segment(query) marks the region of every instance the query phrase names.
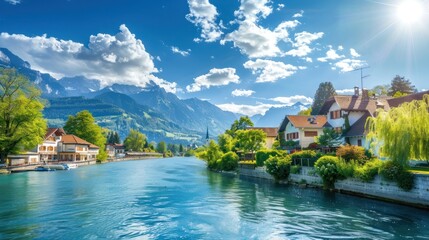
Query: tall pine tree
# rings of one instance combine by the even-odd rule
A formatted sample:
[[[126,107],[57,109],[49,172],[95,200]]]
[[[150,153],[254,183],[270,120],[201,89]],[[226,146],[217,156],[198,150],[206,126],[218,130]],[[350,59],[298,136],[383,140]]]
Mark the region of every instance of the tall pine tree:
[[[311,115],[317,115],[319,112],[321,108],[327,99],[335,95],[336,95],[335,89],[332,84],[331,82],[321,82],[315,94],[314,101],[311,108],[312,108]]]

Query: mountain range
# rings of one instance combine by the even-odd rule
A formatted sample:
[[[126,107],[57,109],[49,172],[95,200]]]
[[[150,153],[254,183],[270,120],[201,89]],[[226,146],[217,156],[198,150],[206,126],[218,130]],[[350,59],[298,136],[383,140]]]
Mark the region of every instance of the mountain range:
[[[43,98],[47,99],[48,103],[44,111],[44,115],[50,126],[62,127],[69,116],[83,110],[89,110],[93,115],[100,126],[119,132],[121,139],[125,138],[132,127],[146,134],[149,140],[157,142],[163,140],[173,143],[202,143],[205,137],[207,127],[212,138],[228,129],[236,117],[234,113],[224,111],[209,102],[195,98],[181,100],[175,94],[169,93],[154,83],[148,84],[144,87],[115,84],[102,89],[99,79],[88,79],[82,76],[77,76],[70,78],[63,78],[58,80],[49,75],[32,69],[29,63],[23,60],[5,48],[0,48],[0,67],[14,68],[33,82],[41,89]]]
[[[58,80],[48,74],[32,69],[30,64],[14,54],[6,48],[0,48],[0,67],[14,68],[33,82],[42,92],[42,97],[46,99],[48,103],[44,111],[44,115],[51,127],[62,127],[69,116],[83,110],[90,111],[99,125],[112,131],[117,131],[123,140],[131,129],[136,129],[146,134],[149,140],[157,142],[162,140],[171,143],[192,143],[203,144],[207,127],[212,138],[224,132],[237,118],[236,114],[222,110],[209,102],[195,98],[187,99],[179,99],[175,94],[167,92],[153,82],[144,87],[116,84],[102,88],[100,79],[88,79],[82,76],[66,77]],[[272,108],[264,115],[256,115],[252,117],[255,126],[272,127],[277,127],[286,114],[295,114],[308,106],[298,103],[289,107],[277,108]]]

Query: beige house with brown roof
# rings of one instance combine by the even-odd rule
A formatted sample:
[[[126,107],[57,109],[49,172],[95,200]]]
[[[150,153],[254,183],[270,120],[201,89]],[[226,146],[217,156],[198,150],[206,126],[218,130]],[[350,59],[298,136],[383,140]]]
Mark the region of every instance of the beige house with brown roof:
[[[246,129],[261,130],[266,134],[265,144],[266,148],[271,149],[275,140],[277,139],[278,133],[278,128],[268,127],[249,127]]]
[[[64,135],[61,137],[61,141],[59,141],[57,150],[58,152],[58,161],[84,161],[95,160],[99,152],[99,147],[92,144],[74,135]]]
[[[40,157],[40,161],[44,162],[51,161],[56,161],[57,159],[57,146],[59,141],[61,141],[61,136],[66,135],[65,131],[61,128],[48,128],[43,142],[36,147],[35,152],[37,152],[38,153]]]
[[[298,142],[299,146],[303,148],[308,147],[311,143],[315,142],[315,137],[320,136],[323,132],[323,128],[327,126],[327,117],[322,115],[314,116],[286,115],[279,128],[279,132],[286,141],[292,140]]]

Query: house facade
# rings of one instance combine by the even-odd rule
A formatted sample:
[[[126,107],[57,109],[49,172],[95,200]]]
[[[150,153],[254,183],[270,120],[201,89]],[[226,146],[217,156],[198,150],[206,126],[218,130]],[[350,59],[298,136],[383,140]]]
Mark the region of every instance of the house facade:
[[[274,143],[278,136],[278,128],[268,127],[249,127],[246,129],[255,130],[261,130],[266,134],[265,145],[266,148],[271,149]]]
[[[125,146],[122,144],[107,144],[106,147],[106,151],[109,157],[109,158],[120,157],[124,157],[125,155]]]
[[[99,147],[92,144],[74,135],[63,135],[58,143],[57,152],[58,150],[58,161],[89,161],[94,160],[95,162],[97,156],[99,152]]]
[[[61,128],[48,128],[48,129],[43,142],[37,146],[34,152],[36,152],[40,157],[40,161],[45,162],[52,161],[56,161],[57,159],[57,147],[60,140],[61,142],[61,137],[66,134],[64,130]]]
[[[308,147],[311,143],[315,142],[315,137],[320,136],[323,132],[323,128],[327,126],[327,117],[322,115],[314,116],[287,115],[283,120],[278,130],[280,137],[287,141],[291,140],[297,142],[300,147],[304,148]]]

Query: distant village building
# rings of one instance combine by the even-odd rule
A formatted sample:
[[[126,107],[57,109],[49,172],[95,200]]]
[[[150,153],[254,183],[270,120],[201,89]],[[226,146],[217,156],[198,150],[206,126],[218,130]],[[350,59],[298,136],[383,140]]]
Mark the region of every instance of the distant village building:
[[[111,158],[120,157],[124,157],[125,155],[125,146],[122,144],[107,144],[106,147],[106,151],[110,159]]]
[[[331,127],[327,122],[327,117],[322,115],[314,116],[288,115],[283,119],[278,131],[279,136],[287,141],[291,140],[297,142],[300,147],[304,148],[308,147],[311,143],[315,142],[315,138],[323,134],[323,127]]]
[[[246,129],[261,130],[266,134],[265,145],[266,148],[271,149],[275,140],[277,139],[278,135],[278,128],[270,127],[249,127]]]

